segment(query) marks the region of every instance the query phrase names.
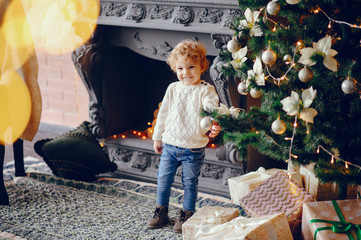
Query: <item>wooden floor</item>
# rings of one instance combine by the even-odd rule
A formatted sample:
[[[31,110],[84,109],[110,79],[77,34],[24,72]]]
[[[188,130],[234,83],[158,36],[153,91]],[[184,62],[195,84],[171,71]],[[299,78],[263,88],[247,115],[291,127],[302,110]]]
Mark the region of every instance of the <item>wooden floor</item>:
[[[39,140],[49,138],[53,138],[66,132],[74,128],[63,126],[53,125],[44,123],[40,123],[39,129],[33,140],[34,141],[28,142],[30,141],[24,141],[24,157],[30,156],[41,159],[41,157],[36,153],[35,152],[33,148],[34,143]],[[9,162],[14,160],[13,148],[12,145],[6,145],[5,148],[5,163]]]

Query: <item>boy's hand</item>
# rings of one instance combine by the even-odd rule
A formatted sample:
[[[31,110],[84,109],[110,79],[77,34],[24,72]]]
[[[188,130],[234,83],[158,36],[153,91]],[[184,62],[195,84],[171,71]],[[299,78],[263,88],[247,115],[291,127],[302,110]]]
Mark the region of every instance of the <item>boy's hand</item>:
[[[162,142],[160,141],[155,140],[153,146],[154,150],[157,154],[161,154],[162,152]]]
[[[210,132],[208,136],[211,138],[215,138],[219,133],[221,129],[222,129],[220,125],[217,124],[219,123],[213,122],[213,124],[210,130]]]

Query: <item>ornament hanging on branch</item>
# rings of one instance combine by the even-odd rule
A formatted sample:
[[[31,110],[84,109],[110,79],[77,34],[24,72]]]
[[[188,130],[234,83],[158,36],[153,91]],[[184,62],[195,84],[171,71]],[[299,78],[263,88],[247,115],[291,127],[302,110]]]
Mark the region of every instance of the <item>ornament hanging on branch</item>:
[[[232,53],[236,53],[241,47],[241,44],[234,38],[230,40],[227,44],[227,50]]]
[[[212,126],[213,122],[212,121],[209,117],[203,117],[205,118],[201,119],[200,123],[200,127],[203,129],[209,131]]]
[[[277,56],[275,52],[269,48],[263,52],[261,58],[263,63],[265,63],[267,65],[272,65],[276,62],[277,58]]]
[[[356,90],[356,84],[354,80],[349,78],[349,77],[343,81],[341,85],[341,87],[342,91],[346,94],[351,94],[355,92]]]
[[[311,81],[313,77],[313,72],[306,66],[300,70],[298,74],[298,77],[302,82],[307,83]]]
[[[278,118],[272,123],[271,128],[274,133],[279,135],[283,134],[286,130],[287,128],[286,124],[282,119],[281,121],[280,116],[278,116]]]
[[[283,61],[287,64],[291,63],[292,61],[293,60],[291,55],[290,54],[287,54],[283,57]]]
[[[262,96],[262,92],[261,91],[256,89],[257,88],[252,88],[250,91],[250,95],[254,98],[260,98]]]
[[[277,3],[278,2],[273,0],[269,2],[266,7],[267,13],[271,14],[272,15],[276,15],[278,14],[280,10],[280,5]]]
[[[246,82],[244,81],[243,81],[239,83],[237,87],[238,92],[242,95],[246,95],[248,94]]]

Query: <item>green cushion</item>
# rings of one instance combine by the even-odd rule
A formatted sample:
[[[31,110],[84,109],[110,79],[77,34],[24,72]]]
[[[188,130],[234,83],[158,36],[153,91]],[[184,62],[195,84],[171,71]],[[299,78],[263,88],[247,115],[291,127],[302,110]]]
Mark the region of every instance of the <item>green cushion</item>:
[[[35,142],[34,147],[35,151],[42,157],[54,174],[54,175],[68,179],[87,181],[95,180],[98,174],[116,170],[117,166],[113,161],[112,163],[100,146],[97,140],[90,130],[90,123],[85,120],[78,128],[52,139],[45,139]]]

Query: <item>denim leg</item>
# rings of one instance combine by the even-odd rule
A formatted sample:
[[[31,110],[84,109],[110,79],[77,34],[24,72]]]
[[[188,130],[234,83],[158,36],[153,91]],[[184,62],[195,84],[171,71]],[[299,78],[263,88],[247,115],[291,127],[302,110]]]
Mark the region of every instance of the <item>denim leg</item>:
[[[205,149],[201,148],[196,150],[194,149],[186,149],[190,153],[184,155],[185,159],[182,162],[182,182],[184,189],[184,198],[183,209],[187,211],[195,211],[195,205],[197,200],[198,192],[198,179],[200,174],[201,166],[202,166],[205,154]]]
[[[177,168],[179,167],[181,163],[177,161],[175,150],[175,146],[165,145],[163,147],[163,151],[160,158],[160,163],[157,176],[157,205],[168,206],[169,204],[169,199],[170,195],[171,187],[173,183]]]

